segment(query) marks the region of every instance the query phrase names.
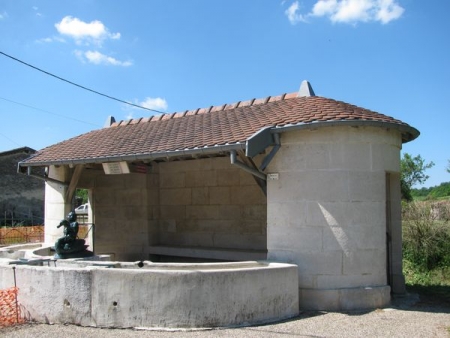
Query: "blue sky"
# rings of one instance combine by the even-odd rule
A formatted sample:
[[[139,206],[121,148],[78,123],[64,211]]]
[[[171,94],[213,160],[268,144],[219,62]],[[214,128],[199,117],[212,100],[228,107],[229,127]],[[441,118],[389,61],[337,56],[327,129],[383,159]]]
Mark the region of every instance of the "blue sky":
[[[402,150],[434,162],[435,166],[427,172],[431,177],[424,186],[432,186],[450,180],[450,175],[445,169],[450,158],[448,99],[450,95],[450,21],[448,17],[450,2],[435,0],[425,1],[405,0],[246,0],[183,1],[161,0],[156,1],[118,0],[108,2],[96,0],[69,0],[57,2],[48,0],[24,1],[0,0],[0,51],[6,54],[80,85],[122,100],[166,112],[181,111],[297,91],[302,80],[309,79],[317,95],[340,100],[395,117],[420,130],[421,137],[405,145]],[[2,122],[0,133],[0,152],[24,146],[39,149],[103,126],[107,116],[112,115],[118,120],[153,115],[151,111],[135,108],[79,88],[35,70],[0,54],[0,111]]]

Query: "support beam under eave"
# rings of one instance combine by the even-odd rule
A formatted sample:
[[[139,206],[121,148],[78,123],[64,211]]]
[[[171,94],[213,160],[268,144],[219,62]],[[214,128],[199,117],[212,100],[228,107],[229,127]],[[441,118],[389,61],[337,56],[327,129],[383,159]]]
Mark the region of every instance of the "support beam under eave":
[[[76,165],[70,181],[69,186],[66,193],[65,200],[66,203],[71,202],[74,194],[77,187],[78,182],[81,176],[82,171],[83,173],[84,165],[82,164],[78,165]]]

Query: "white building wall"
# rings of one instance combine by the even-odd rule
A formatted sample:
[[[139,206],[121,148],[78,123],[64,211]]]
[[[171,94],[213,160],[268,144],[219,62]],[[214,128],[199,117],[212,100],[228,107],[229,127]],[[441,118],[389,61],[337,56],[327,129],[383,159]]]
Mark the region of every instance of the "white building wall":
[[[358,307],[375,307],[385,305],[389,300],[389,289],[387,285],[386,248],[386,172],[399,173],[401,137],[397,131],[368,127],[335,127],[282,133],[281,148],[268,168],[268,173],[279,173],[278,180],[268,180],[267,225],[267,237],[268,259],[298,264],[300,307],[311,309],[348,309]]]

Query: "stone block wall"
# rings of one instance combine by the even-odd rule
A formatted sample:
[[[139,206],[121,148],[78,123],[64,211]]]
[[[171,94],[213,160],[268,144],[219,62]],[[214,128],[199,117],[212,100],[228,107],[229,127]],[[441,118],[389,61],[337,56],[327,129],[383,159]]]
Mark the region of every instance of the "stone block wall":
[[[95,179],[95,185],[92,192],[93,199],[91,203],[95,217],[95,226],[94,245],[96,254],[111,254],[113,260],[131,261],[145,259],[148,246],[156,230],[150,226],[152,220],[156,217],[151,203],[157,203],[151,198],[152,174],[144,174],[132,173],[121,175],[98,175]]]
[[[159,214],[159,244],[198,247],[243,249],[250,250],[266,250],[266,197],[255,182],[252,176],[241,169],[231,166],[229,157],[223,157],[162,163],[158,164],[159,169],[159,193],[160,197]]]
[[[279,180],[268,180],[268,259],[296,263],[299,268],[300,307],[311,309],[345,309],[349,308],[381,306],[390,300],[387,271],[387,254],[386,244],[387,218],[386,173],[391,171],[398,180],[401,142],[401,136],[397,131],[366,127],[334,127],[308,131],[296,131],[284,133],[281,138],[281,148],[267,170],[271,173],[279,173]],[[394,216],[392,227],[400,230],[401,224]],[[363,301],[354,302],[361,296],[361,292],[367,294],[365,306]],[[397,195],[392,201],[393,206],[401,203]]]
[[[113,260],[131,261],[148,259],[150,254],[156,253],[149,248],[154,246],[244,250],[266,252],[266,197],[251,175],[239,168],[232,166],[228,157],[152,163],[147,173],[134,173],[119,175],[105,175],[102,170],[84,170],[77,187],[89,189],[90,202],[95,228],[94,245],[96,254],[110,254]],[[47,242],[53,242],[62,235],[60,229],[56,230],[56,226],[68,211],[64,198],[67,188],[55,183],[48,183],[47,188],[47,202],[50,207],[47,215],[50,226],[46,230]],[[51,167],[51,177],[66,182],[70,181],[70,169],[66,167]],[[213,253],[211,259],[222,259]],[[169,255],[177,256],[176,250]]]

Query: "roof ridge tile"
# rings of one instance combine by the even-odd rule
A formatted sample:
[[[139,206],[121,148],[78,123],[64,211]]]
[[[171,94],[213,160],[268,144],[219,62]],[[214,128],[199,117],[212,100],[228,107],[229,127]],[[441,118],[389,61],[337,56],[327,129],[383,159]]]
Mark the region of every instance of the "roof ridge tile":
[[[183,112],[163,113],[160,115],[153,115],[148,118],[142,118],[127,120],[122,120],[114,123],[109,127],[125,126],[125,125],[142,123],[158,121],[177,118],[181,118],[187,116],[206,114],[214,112],[229,110],[237,108],[253,106],[267,104],[267,103],[296,98],[298,96],[296,92],[291,93],[286,93],[276,96],[269,96],[261,98],[254,98],[249,100],[243,101],[239,101],[232,103],[225,104],[187,110]]]

